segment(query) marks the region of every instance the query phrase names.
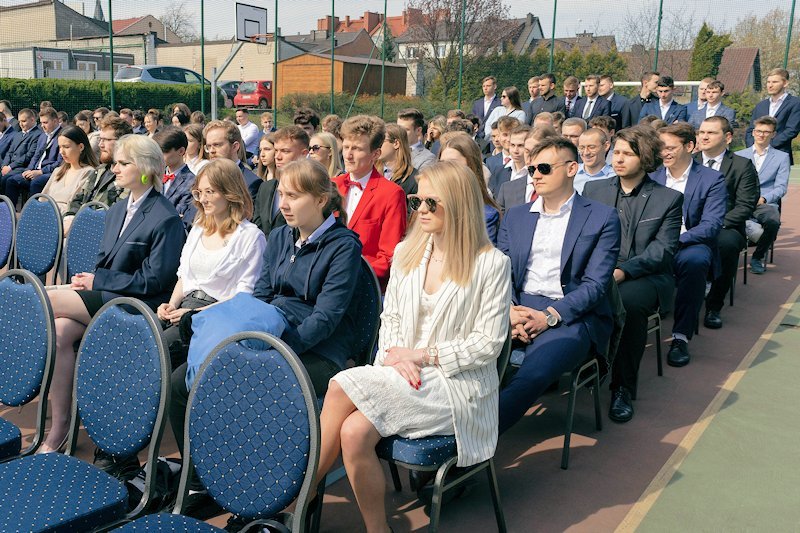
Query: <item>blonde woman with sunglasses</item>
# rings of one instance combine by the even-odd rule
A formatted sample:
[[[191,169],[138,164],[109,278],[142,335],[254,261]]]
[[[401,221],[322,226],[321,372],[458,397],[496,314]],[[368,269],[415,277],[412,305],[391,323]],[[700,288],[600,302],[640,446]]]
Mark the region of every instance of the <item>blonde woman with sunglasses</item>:
[[[328,171],[330,178],[335,177],[343,172],[339,154],[337,146],[338,146],[336,139],[332,134],[325,132],[318,132],[313,135],[310,140],[309,151],[308,157],[321,163]]]

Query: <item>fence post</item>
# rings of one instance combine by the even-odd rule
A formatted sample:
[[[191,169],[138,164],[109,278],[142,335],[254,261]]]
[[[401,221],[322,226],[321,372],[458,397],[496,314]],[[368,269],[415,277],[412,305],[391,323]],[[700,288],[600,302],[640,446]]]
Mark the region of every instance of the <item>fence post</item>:
[[[334,89],[335,67],[335,23],[334,19],[335,13],[335,0],[331,0],[331,13],[329,29],[330,33],[331,61],[330,90],[330,114],[334,114]]]
[[[217,98],[211,97],[211,120],[217,120],[218,116],[218,102]],[[216,94],[217,86],[216,80],[217,78],[217,68],[212,66],[211,89],[212,95]]]
[[[279,56],[278,49],[279,51],[278,20],[278,0],[275,0],[274,12],[275,22],[273,37],[274,43],[273,79],[272,86],[272,101],[274,127],[277,128],[278,124],[277,81],[278,64]]]
[[[658,19],[657,30],[654,59],[653,68],[654,72],[658,70],[658,62],[660,42],[660,37],[661,29],[663,14],[663,0],[659,0],[659,6]]]
[[[112,4],[112,0],[108,0],[108,25],[109,39],[110,61],[110,107],[112,110],[116,110],[115,105],[115,96],[114,73],[114,60],[113,37],[113,27]]]
[[[384,114],[385,70],[386,55],[387,35],[387,0],[384,0],[383,28],[382,33],[383,42],[381,47],[382,53],[381,80],[381,108],[380,115],[383,120]]]
[[[553,73],[554,65],[554,55],[555,39],[555,35],[557,7],[557,0],[554,0],[553,16],[553,20],[551,38],[550,52],[549,65],[549,72]]]
[[[792,38],[793,24],[796,4],[796,0],[792,0],[792,4],[788,26],[788,30],[783,64],[783,68],[786,69],[788,68],[788,61],[790,49],[790,46]]]
[[[460,109],[462,104],[463,84],[463,56],[465,27],[466,11],[466,0],[462,0],[461,7],[461,13],[459,47],[459,66],[458,89],[458,97],[457,108]]]

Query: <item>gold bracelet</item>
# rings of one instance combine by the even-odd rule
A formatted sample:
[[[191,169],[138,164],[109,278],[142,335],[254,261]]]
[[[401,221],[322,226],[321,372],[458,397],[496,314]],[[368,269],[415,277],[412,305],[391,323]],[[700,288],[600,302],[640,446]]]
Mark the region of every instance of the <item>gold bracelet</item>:
[[[422,362],[422,366],[425,367],[430,365],[430,355],[428,351],[428,347],[423,349]]]

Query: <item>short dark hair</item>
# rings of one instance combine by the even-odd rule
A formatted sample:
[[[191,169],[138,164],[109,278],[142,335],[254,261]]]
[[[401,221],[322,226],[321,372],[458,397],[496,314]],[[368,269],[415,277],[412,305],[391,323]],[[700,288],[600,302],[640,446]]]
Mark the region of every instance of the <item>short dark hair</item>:
[[[556,136],[552,137],[547,137],[543,139],[531,150],[530,155],[531,157],[535,157],[545,150],[553,148],[559,151],[564,150],[569,152],[572,161],[578,161],[578,154],[577,147],[568,139],[562,136]]]
[[[657,130],[659,134],[670,134],[680,139],[683,145],[686,145],[690,143],[696,144],[696,130],[691,124],[684,122],[675,122],[677,123],[660,128]]]
[[[38,112],[39,117],[47,117],[51,119],[57,120],[58,118],[57,111],[52,107],[45,107],[40,109],[39,114]]]
[[[640,79],[641,82],[649,81],[651,77],[656,76],[660,77],[660,73],[657,71],[647,71],[642,74],[642,75]]]
[[[99,130],[109,129],[113,130],[116,138],[118,139],[125,135],[132,134],[133,132],[131,125],[126,121],[120,117],[116,116],[106,116],[101,122],[99,126]]]
[[[766,125],[771,126],[775,131],[777,128],[777,121],[774,117],[767,115],[758,118],[754,120],[754,126],[762,125]]]
[[[466,116],[464,112],[462,110],[458,109],[452,109],[447,112],[447,118],[457,118],[464,119]]]
[[[29,108],[23,108],[18,111],[17,115],[20,116],[20,115],[24,115],[27,117],[36,117],[36,114]]]
[[[718,80],[714,80],[710,82],[709,82],[707,86],[707,89],[715,88],[721,89],[719,90],[724,93],[725,87],[724,83]]]
[[[474,132],[474,125],[471,121],[461,118],[454,118],[445,128],[445,132],[463,132],[472,135]]]
[[[99,113],[103,116],[104,116],[110,112],[109,108],[105,107],[99,107],[95,109],[94,112]]]
[[[315,130],[318,129],[320,122],[320,117],[314,110],[308,107],[303,107],[296,109],[293,119],[293,124],[298,125],[305,125],[310,124]]]
[[[153,139],[160,147],[163,153],[182,148],[186,149],[188,146],[188,138],[183,130],[174,126],[167,126],[162,129],[153,135]]]
[[[143,121],[144,117],[144,112],[139,109],[135,109],[137,110],[133,110],[132,115],[133,120],[136,120],[140,122]]]
[[[190,117],[183,112],[182,111],[178,111],[171,116],[173,117],[177,117],[178,120],[180,125],[182,126],[186,125],[190,123]]]
[[[591,74],[586,76],[585,75],[584,81],[594,81],[599,84],[601,78],[602,77],[596,74]]]
[[[415,108],[407,108],[399,111],[397,115],[397,119],[410,120],[414,120],[414,127],[424,127],[425,123],[424,116],[421,111]]]
[[[672,77],[664,75],[659,77],[657,84],[658,87],[667,87],[674,88],[674,81]]]
[[[606,80],[612,83],[614,82],[613,77],[610,75],[608,74],[604,74],[600,76],[600,80]]]
[[[487,76],[482,79],[482,83],[486,82],[487,81],[491,81],[496,84],[497,82],[496,77],[491,75],[489,76]]]
[[[602,116],[597,116],[591,119],[588,124],[590,128],[600,128],[609,131],[615,131],[617,126],[615,119],[609,116],[605,115],[600,115]]]
[[[297,125],[293,125],[280,128],[273,133],[273,144],[274,144],[281,140],[290,140],[299,142],[303,147],[307,149],[310,143],[310,138],[305,130],[301,127]]]
[[[528,135],[532,129],[531,127],[526,124],[522,124],[514,128],[509,134],[509,135],[514,136],[512,135],[523,134]]]
[[[733,134],[733,128],[732,128],[729,120],[722,116],[716,115],[714,116],[708,117],[702,122],[715,122],[719,124],[724,134]]]
[[[622,140],[628,143],[632,151],[639,157],[641,166],[645,173],[649,173],[655,171],[663,162],[661,155],[664,143],[660,138],[658,132],[651,127],[637,125],[632,127],[621,130],[617,135],[617,141]]]
[[[555,84],[556,82],[556,76],[552,73],[546,73],[540,76],[540,81],[544,79],[548,79],[551,83]]]

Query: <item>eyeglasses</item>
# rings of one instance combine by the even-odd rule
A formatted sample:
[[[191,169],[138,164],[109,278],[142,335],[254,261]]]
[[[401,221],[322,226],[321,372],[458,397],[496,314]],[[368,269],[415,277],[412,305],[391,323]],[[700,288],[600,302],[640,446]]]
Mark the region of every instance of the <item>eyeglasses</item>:
[[[207,191],[193,190],[192,189],[191,194],[194,200],[199,202],[202,198],[204,196],[212,197],[216,195],[218,193],[215,191],[211,190]]]
[[[313,145],[309,147],[309,152],[316,152],[323,148],[330,150],[330,148],[324,145]]]
[[[552,170],[557,167],[563,165],[574,162],[576,162],[572,160],[565,161],[553,164],[541,163],[537,165],[532,165],[528,166],[528,174],[532,177],[537,170],[542,175],[547,175],[551,174]]]
[[[421,207],[424,202],[427,207],[429,212],[434,213],[436,212],[437,206],[440,203],[437,199],[428,197],[429,198],[425,198],[415,195],[408,195],[409,204],[410,208],[414,211],[418,211]]]
[[[220,143],[207,144],[204,146],[204,150],[206,153],[210,153],[215,152],[223,148],[228,143],[224,142]]]
[[[754,135],[763,135],[765,136],[770,135],[775,132],[773,131],[775,130],[760,130],[756,129],[752,131]]]

